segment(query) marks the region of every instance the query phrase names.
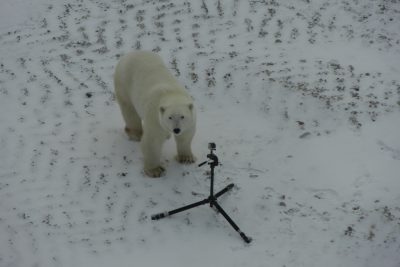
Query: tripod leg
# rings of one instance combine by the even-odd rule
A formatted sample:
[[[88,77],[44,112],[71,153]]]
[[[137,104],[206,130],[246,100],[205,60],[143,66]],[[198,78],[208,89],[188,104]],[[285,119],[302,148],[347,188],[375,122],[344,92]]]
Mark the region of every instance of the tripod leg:
[[[209,200],[212,198],[208,198],[203,200],[186,206],[173,210],[156,214],[152,215],[151,218],[153,220],[158,220],[172,215],[189,209],[212,202],[212,201]],[[235,184],[231,183],[223,189],[214,195],[214,197],[215,199],[219,197],[224,194],[230,190],[235,186],[233,185]]]
[[[216,199],[230,190],[234,187],[234,184],[232,183],[228,185],[223,189],[214,195],[215,199]]]
[[[246,243],[250,243],[252,240],[252,239],[244,234],[236,224],[223,209],[215,200],[211,202],[213,202],[213,206],[217,207],[216,208],[230,224],[234,229],[235,231],[239,233],[239,234]]]
[[[208,198],[201,201],[196,202],[173,210],[160,213],[152,215],[151,218],[153,220],[158,220],[172,215],[198,206],[206,204],[210,202],[210,199]]]

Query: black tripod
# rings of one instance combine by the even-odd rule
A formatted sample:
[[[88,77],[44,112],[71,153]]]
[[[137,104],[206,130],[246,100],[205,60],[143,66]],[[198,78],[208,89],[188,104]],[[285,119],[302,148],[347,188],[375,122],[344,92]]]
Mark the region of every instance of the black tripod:
[[[223,215],[223,216],[229,223],[239,234],[246,243],[251,243],[252,239],[244,234],[236,224],[222,208],[217,201],[217,197],[218,198],[233,188],[234,184],[232,183],[227,186],[223,189],[215,194],[214,193],[214,168],[219,165],[218,158],[213,152],[216,148],[215,143],[209,143],[208,147],[210,150],[210,154],[206,155],[209,160],[199,164],[199,167],[207,163],[209,164],[211,169],[210,180],[210,196],[204,200],[200,201],[169,211],[156,214],[151,216],[151,220],[158,220],[172,215],[186,210],[194,208],[201,205],[210,203],[210,207],[215,207],[217,211]]]

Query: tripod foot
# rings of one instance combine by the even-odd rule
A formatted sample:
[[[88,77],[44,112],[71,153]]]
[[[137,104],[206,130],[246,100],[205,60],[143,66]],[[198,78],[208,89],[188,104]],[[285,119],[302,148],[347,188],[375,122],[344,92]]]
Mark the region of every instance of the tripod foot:
[[[169,212],[162,212],[164,213],[160,213],[152,215],[151,218],[153,220],[158,220],[166,217],[169,216]]]
[[[244,241],[249,244],[250,242],[251,244],[252,238],[245,235],[246,234],[242,232],[238,232]]]

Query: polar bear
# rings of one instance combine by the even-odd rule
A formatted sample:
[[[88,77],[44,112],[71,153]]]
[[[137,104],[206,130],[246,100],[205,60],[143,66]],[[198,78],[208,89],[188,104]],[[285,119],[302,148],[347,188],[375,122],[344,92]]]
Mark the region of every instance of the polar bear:
[[[191,149],[191,143],[195,133],[196,123],[196,118],[194,105],[192,99],[185,90],[168,70],[164,64],[160,56],[154,53],[145,51],[138,51],[129,53],[121,58],[117,65],[114,76],[115,95],[118,102],[124,119],[126,124],[125,131],[131,140],[141,141],[141,148],[144,158],[144,170],[145,174],[151,177],[160,177],[165,173],[165,169],[160,163],[160,156],[163,144],[172,135],[174,135],[177,147],[177,154],[176,158],[178,162],[186,164],[195,162],[195,158]]]

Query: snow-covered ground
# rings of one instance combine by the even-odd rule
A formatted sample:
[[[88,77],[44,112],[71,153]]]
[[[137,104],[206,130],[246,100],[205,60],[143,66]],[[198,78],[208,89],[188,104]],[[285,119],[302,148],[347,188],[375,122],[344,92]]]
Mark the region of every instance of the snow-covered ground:
[[[400,267],[400,3],[395,0],[365,0],[219,1],[215,0],[183,1],[71,0],[55,1],[1,0],[0,8],[0,266],[14,267],[71,266],[287,266],[371,266]],[[216,190],[234,182],[234,190],[220,199],[220,203],[253,242],[247,246],[221,216],[205,206],[158,221],[151,221],[150,215],[206,198],[209,188],[208,167],[182,166],[172,160],[175,152],[173,141],[168,141],[162,154],[168,175],[159,179],[149,179],[142,175],[142,157],[138,143],[129,141],[123,131],[123,122],[113,94],[112,73],[120,55],[135,48],[159,52],[173,72],[194,96],[198,111],[198,129],[193,146],[199,162],[206,159],[208,141],[217,143],[216,153],[224,165],[216,168]]]

